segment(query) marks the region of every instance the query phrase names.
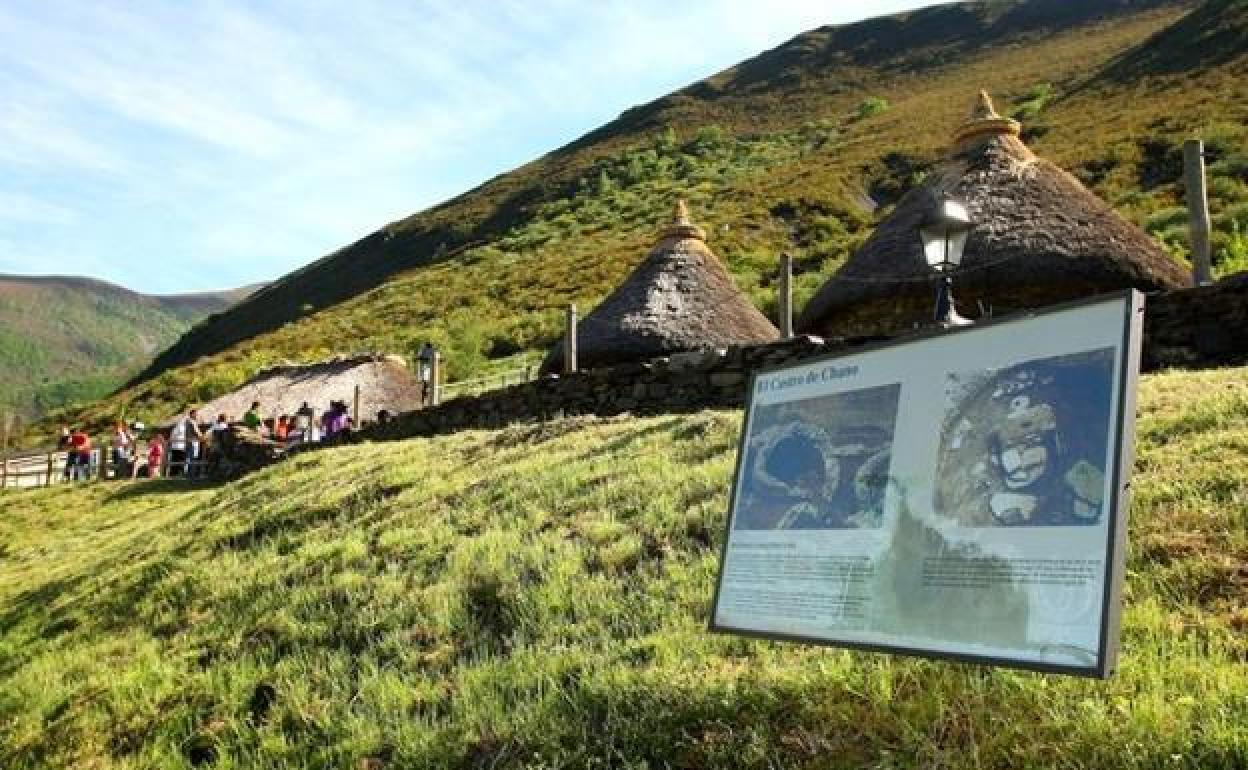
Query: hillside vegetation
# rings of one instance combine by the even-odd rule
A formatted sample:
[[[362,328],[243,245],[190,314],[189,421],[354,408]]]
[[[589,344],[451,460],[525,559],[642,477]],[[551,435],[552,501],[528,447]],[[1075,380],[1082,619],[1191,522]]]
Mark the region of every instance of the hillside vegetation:
[[[226,486],[196,487],[180,482],[100,483],[74,489],[4,493],[0,530],[0,766],[11,769],[62,767],[124,768],[845,767],[1066,767],[1231,768],[1248,764],[1248,369],[1153,375],[1143,379],[1120,671],[1107,683],[719,636],[706,631],[739,426],[735,411],[639,419],[582,419],[308,453]]]
[[[69,404],[92,401],[109,394],[203,317],[224,310],[250,290],[166,296],[146,296],[97,280],[60,276],[36,277],[0,275],[0,417],[9,411],[29,418]]]
[[[784,249],[796,256],[798,307],[939,158],[977,89],[984,88],[1025,124],[1025,137],[1037,151],[1072,171],[1126,216],[1147,228],[1181,260],[1186,254],[1180,146],[1187,136],[1202,135],[1209,150],[1217,268],[1223,274],[1248,267],[1248,57],[1244,42],[1248,27],[1243,1],[1028,0],[951,4],[840,27],[821,27],[705,80],[637,108],[569,145],[441,205],[394,223],[288,276],[230,311],[198,325],[121,393],[82,414],[98,423],[121,411],[154,417],[232,389],[262,367],[285,359],[311,360],[342,349],[379,349],[408,354],[427,338],[441,344],[453,380],[506,365],[517,352],[540,353],[559,336],[561,309],[574,300],[583,311],[598,303],[644,256],[678,196],[685,196],[741,287],[765,312],[774,312],[777,256]]]

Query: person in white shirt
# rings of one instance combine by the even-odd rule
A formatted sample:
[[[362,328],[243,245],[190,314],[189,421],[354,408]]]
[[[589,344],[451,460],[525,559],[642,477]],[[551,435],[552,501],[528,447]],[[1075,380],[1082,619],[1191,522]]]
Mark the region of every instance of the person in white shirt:
[[[191,408],[187,414],[177,419],[174,423],[170,433],[169,444],[170,451],[169,460],[169,473],[170,477],[189,473],[192,468],[189,463],[194,460],[198,452],[203,436],[197,422],[197,411]]]
[[[123,421],[119,420],[115,423],[115,431],[112,437],[112,465],[118,477],[125,477],[130,475],[130,465],[132,461],[134,449],[134,439]]]

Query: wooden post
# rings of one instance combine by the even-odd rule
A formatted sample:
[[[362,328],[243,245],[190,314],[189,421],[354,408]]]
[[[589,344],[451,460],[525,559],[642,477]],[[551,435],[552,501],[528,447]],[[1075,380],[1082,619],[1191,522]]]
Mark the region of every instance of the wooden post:
[[[792,256],[786,253],[781,255],[781,260],[778,293],[779,330],[783,339],[793,338],[792,285]]]
[[[567,309],[563,369],[566,374],[574,373],[578,370],[577,353],[577,311],[576,306],[573,302]]]
[[[45,479],[45,487],[51,487],[55,452],[49,452],[47,459],[46,470],[47,471]]]
[[[0,419],[0,489],[7,487],[8,463],[9,430],[10,420],[9,416],[6,412]]]
[[[441,353],[436,351],[432,355],[430,370],[430,391],[429,398],[430,406],[436,406],[440,403],[441,395]]]
[[[362,417],[360,414],[360,402],[361,390],[359,384],[355,384],[353,394],[353,407],[351,415],[354,421],[355,426],[357,430],[362,426]]]
[[[1206,193],[1203,142],[1199,139],[1189,139],[1184,144],[1183,150],[1186,193],[1186,198],[1189,211],[1189,226],[1193,268],[1193,280],[1196,285],[1206,285],[1212,282],[1210,232],[1210,220]]]

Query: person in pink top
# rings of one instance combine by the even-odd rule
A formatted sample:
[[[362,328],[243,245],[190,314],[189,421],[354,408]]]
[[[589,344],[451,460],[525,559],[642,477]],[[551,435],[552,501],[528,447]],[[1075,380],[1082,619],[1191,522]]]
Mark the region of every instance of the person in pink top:
[[[160,478],[165,449],[163,436],[157,431],[148,442],[146,465],[135,464],[132,478],[136,478],[144,472],[148,478]]]

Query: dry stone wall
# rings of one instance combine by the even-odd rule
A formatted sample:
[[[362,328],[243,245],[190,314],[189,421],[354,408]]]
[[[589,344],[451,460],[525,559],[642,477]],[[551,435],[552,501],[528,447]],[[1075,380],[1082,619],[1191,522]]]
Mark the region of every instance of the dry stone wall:
[[[1147,370],[1172,367],[1181,368],[1201,368],[1244,363],[1248,358],[1248,272],[1233,275],[1213,285],[1169,292],[1148,298],[1145,315],[1145,341],[1142,366]]]

